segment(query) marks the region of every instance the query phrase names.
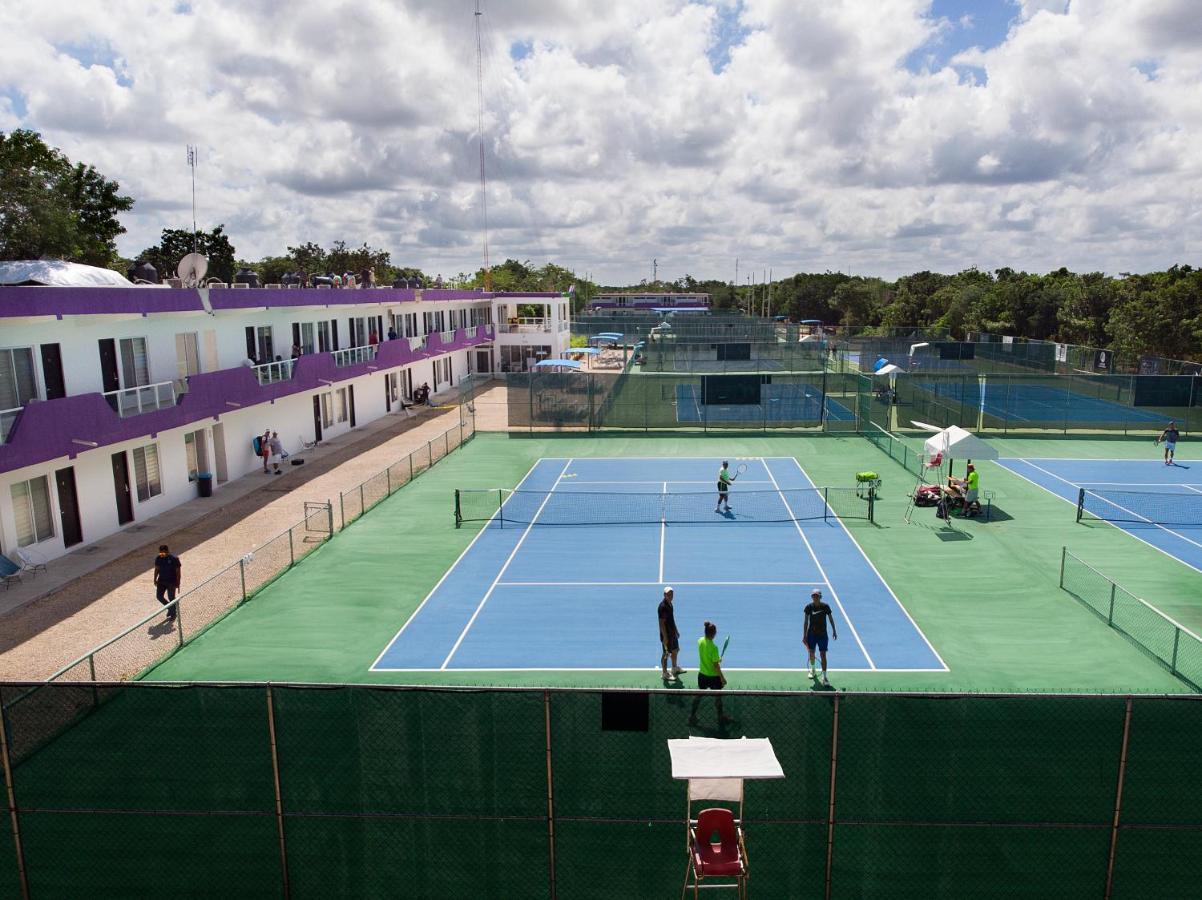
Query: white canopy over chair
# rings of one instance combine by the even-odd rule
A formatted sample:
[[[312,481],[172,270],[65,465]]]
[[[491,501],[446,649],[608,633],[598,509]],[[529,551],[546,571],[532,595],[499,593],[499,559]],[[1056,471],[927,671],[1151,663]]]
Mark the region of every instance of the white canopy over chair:
[[[945,458],[976,459],[985,459],[994,460],[1000,457],[996,449],[965,429],[953,425],[939,431],[924,442],[924,450],[930,456],[941,455]]]

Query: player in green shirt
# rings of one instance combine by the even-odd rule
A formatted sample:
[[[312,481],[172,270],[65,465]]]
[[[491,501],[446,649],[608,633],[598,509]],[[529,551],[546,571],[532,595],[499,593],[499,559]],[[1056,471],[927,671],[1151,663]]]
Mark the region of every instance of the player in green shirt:
[[[698,690],[722,690],[727,683],[721,669],[721,657],[717,646],[714,641],[718,630],[714,623],[707,621],[704,624],[704,635],[698,641],[699,660],[698,679]],[[734,720],[724,714],[721,696],[715,697],[719,722],[725,724]],[[701,698],[699,693],[694,699],[689,719],[689,725],[697,725],[696,717]]]
[[[729,470],[729,462],[724,460],[719,471],[717,480],[718,500],[718,504],[715,509],[715,512],[719,512],[725,504],[726,512],[730,512],[729,497],[729,488],[737,476],[732,476]]]

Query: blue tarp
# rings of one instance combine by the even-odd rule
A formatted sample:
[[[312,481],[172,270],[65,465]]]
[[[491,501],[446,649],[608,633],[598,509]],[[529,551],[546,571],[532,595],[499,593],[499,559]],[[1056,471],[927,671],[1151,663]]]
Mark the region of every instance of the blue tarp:
[[[548,359],[540,361],[535,364],[535,368],[562,367],[572,369],[580,369],[582,364],[578,361],[563,359]]]

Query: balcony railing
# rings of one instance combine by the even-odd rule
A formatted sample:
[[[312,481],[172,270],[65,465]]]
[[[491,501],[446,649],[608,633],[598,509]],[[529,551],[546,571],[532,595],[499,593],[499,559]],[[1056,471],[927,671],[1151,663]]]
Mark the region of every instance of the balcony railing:
[[[292,379],[295,360],[288,359],[255,366],[252,370],[261,386]]]
[[[445,346],[453,343],[455,336],[455,330],[451,330],[447,331],[443,331],[439,333],[443,345]]]
[[[176,402],[175,384],[172,380],[148,385],[107,392],[102,395],[121,418],[127,418],[175,406]]]
[[[0,410],[0,444],[6,443],[10,429],[17,416],[24,407],[16,407],[10,409]]]
[[[552,331],[552,323],[550,319],[538,318],[518,318],[496,325],[497,333],[545,333]]]
[[[407,338],[411,351],[416,352],[424,349],[426,341],[425,336],[412,336]]]
[[[345,367],[370,362],[376,358],[377,345],[365,345],[331,352],[336,367]]]

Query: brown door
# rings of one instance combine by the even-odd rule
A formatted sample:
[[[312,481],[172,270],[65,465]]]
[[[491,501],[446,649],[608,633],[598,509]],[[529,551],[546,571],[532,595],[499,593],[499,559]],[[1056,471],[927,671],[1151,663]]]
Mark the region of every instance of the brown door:
[[[128,461],[126,452],[122,452],[111,454],[118,519],[120,525],[126,524],[134,519],[132,500],[130,489]]]
[[[314,395],[312,399],[313,401],[313,413],[315,441],[320,442],[322,439],[322,421],[320,395]]]
[[[73,466],[56,471],[55,476],[60,510],[61,532],[65,547],[69,547],[82,542],[82,535],[74,471]]]
[[[349,415],[350,427],[354,428],[356,425],[354,391],[353,385],[348,385],[348,395]]]
[[[43,378],[47,400],[61,398],[66,396],[60,345],[55,343],[53,344],[42,344],[40,348],[43,367]]]
[[[102,379],[102,391],[106,393],[117,391],[120,387],[119,373],[115,339],[100,339],[99,344],[99,350]],[[110,406],[117,411],[118,397],[114,394],[106,398]]]

